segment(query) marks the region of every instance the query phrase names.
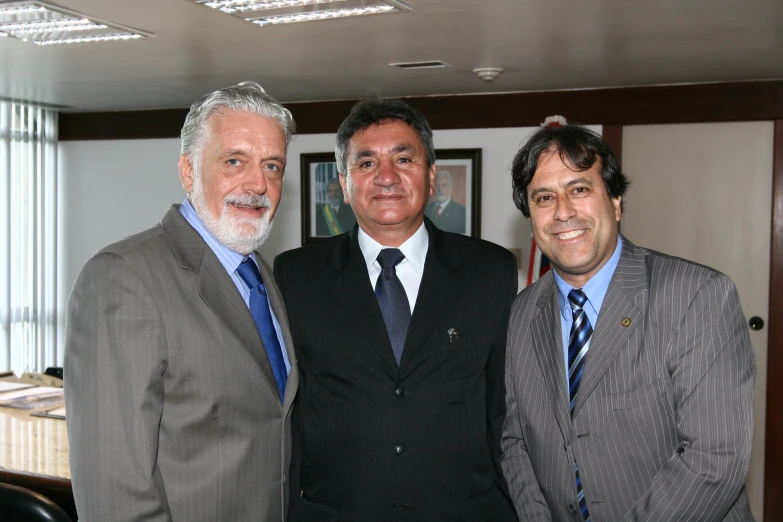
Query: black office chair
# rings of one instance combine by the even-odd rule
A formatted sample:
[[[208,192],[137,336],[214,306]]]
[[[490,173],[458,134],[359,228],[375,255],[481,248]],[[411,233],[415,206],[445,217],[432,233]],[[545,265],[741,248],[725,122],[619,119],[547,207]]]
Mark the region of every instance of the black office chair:
[[[56,504],[48,498],[40,494],[24,488],[0,482],[0,519],[6,522],[72,522],[71,518]]]

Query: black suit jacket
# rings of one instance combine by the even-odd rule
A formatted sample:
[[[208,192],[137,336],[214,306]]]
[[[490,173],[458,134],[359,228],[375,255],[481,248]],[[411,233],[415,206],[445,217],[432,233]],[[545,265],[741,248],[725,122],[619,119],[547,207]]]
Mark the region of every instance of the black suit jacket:
[[[427,220],[429,243],[424,272],[399,369],[394,356],[357,239],[358,229],[310,246],[280,254],[275,262],[275,276],[287,305],[300,371],[298,398],[292,420],[294,452],[291,474],[290,522],[346,521],[436,521],[449,522],[516,521],[499,468],[499,438],[505,413],[504,380],[505,343],[510,305],[517,289],[517,271],[511,254],[495,244],[441,231]]]
[[[425,215],[432,220],[435,225],[443,231],[452,232],[463,234],[466,233],[467,226],[466,219],[466,210],[465,206],[460,204],[452,199],[436,219],[434,218],[435,202],[433,201],[427,204],[425,208]]]

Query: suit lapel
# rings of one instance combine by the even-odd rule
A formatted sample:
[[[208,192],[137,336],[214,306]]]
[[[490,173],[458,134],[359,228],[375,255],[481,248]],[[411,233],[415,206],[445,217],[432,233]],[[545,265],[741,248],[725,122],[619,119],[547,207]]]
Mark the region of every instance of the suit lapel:
[[[167,213],[161,223],[168,235],[174,252],[181,266],[198,274],[200,281],[199,294],[205,303],[246,350],[256,362],[273,393],[279,395],[274,377],[262,342],[253,318],[226,270],[213,252],[198,233],[179,212],[178,205],[174,205]]]
[[[536,284],[545,285],[537,302],[540,311],[531,322],[531,331],[534,349],[543,373],[557,422],[564,440],[570,440],[570,435],[571,426],[569,408],[569,401],[566,393],[567,387],[565,376],[565,365],[562,342],[562,325],[555,281],[551,272]]]
[[[448,240],[448,236],[431,224],[430,220],[424,219],[429,235],[429,244],[425,262],[423,275],[412,316],[400,365],[403,375],[407,364],[421,347],[449,308],[453,304],[464,285],[465,275],[459,253]]]
[[[573,414],[576,415],[635,329],[641,326],[644,314],[642,300],[648,289],[646,275],[646,266],[643,251],[624,238],[621,256],[612,278],[602,305],[586,357],[584,371],[579,388]]]
[[[364,258],[358,244],[358,226],[355,226],[351,233],[340,236],[331,252],[327,256],[326,261],[333,269],[334,277],[328,281],[327,286],[339,305],[344,309],[355,325],[363,331],[365,338],[396,374],[398,369],[377,300],[373,292]]]

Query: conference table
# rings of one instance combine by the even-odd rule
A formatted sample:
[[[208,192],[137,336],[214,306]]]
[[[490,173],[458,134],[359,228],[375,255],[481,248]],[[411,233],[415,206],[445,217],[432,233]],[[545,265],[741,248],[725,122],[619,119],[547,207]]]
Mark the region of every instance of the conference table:
[[[75,506],[72,493],[68,451],[69,447],[65,421],[61,419],[40,417],[33,414],[49,410],[56,406],[49,406],[44,408],[28,410],[15,409],[0,406],[0,482],[20,486],[41,493],[62,507],[74,521],[77,520]],[[16,377],[1,378],[1,381],[19,381]]]

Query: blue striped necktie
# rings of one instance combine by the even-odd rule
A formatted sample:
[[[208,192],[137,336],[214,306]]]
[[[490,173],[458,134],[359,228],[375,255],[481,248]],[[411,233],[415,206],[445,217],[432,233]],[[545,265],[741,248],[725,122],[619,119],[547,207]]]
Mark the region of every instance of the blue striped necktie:
[[[277,386],[281,403],[284,397],[288,374],[283,357],[282,350],[272,318],[267,297],[267,293],[261,276],[255,263],[249,258],[245,258],[239,266],[237,272],[250,289],[249,308],[263,342]]]
[[[572,416],[576,400],[576,398],[585,364],[585,356],[588,350],[589,342],[593,332],[589,319],[583,308],[587,301],[587,297],[581,289],[572,289],[568,295],[568,300],[572,310],[573,321],[569,336],[568,359],[568,375],[570,410]],[[586,522],[590,522],[590,515],[582,486],[577,464],[574,464],[578,503],[581,513]]]
[[[404,288],[396,273],[396,267],[405,257],[399,249],[385,248],[379,254],[377,258],[382,270],[376,283],[375,293],[386,327],[396,361],[399,366],[404,347],[408,329],[411,319],[410,305]]]

